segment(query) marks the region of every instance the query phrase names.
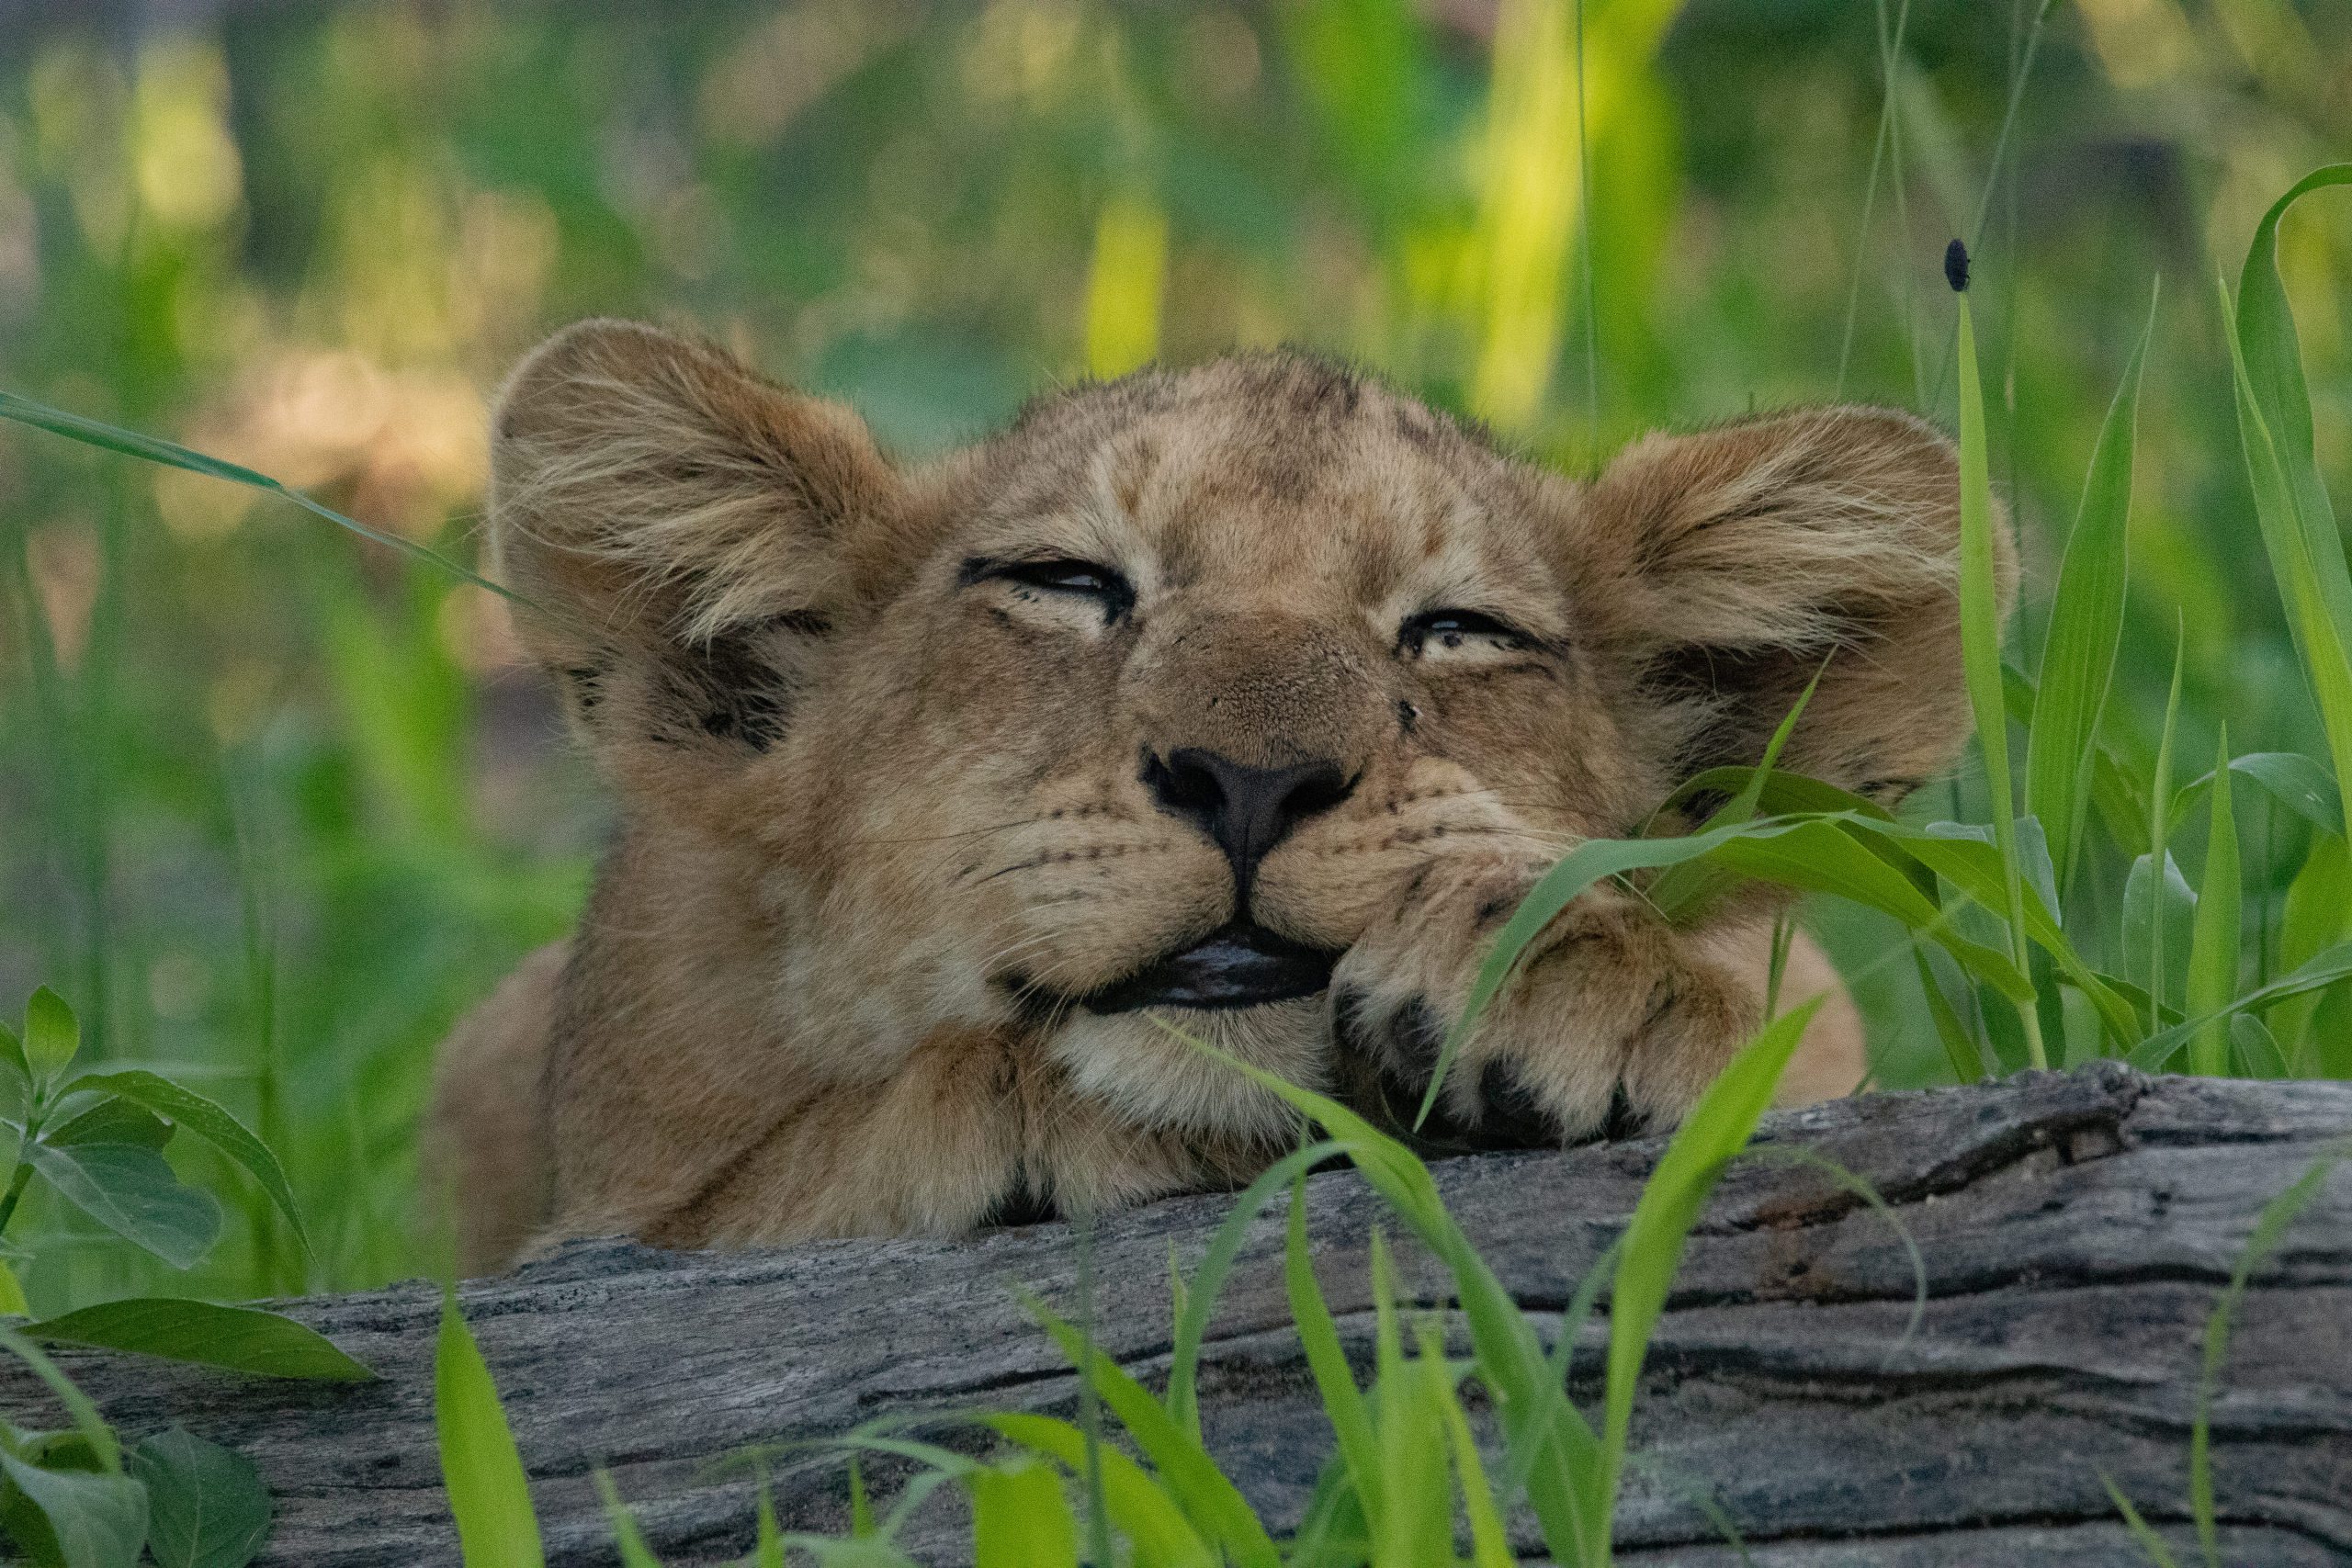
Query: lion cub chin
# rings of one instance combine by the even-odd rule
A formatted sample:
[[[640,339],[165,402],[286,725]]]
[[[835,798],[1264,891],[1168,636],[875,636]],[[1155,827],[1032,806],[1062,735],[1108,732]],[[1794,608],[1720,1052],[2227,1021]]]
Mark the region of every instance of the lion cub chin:
[[[621,804],[619,828],[576,936],[531,956],[446,1045],[424,1164],[429,1209],[452,1197],[461,1266],[481,1272],[564,1237],[611,1231],[690,1247],[868,1233],[951,1234],[1246,1181],[1298,1134],[1280,1103],[1193,1046],[1204,1043],[1399,1123],[1418,1102],[1497,929],[1544,870],[1578,840],[1639,832],[1683,779],[1759,758],[1771,731],[1818,676],[1781,763],[1890,805],[1949,763],[1968,727],[1959,670],[1954,454],[1931,426],[1883,409],[1814,409],[1634,443],[1589,482],[1545,472],[1373,378],[1297,354],[1236,357],[1057,393],[989,440],[918,467],[886,459],[854,412],[766,382],[713,347],[624,322],[591,321],[561,333],[522,364],[494,412],[492,536],[522,636]],[[1449,1073],[1423,1141],[1439,1149],[1544,1145],[1670,1127],[1759,1021],[1777,892],[1746,888],[1675,924],[1613,883],[1594,888],[1544,931]],[[1830,995],[1784,1087],[1784,1100],[1843,1094],[1864,1077],[1860,1023],[1819,950],[1797,940],[1783,992]]]

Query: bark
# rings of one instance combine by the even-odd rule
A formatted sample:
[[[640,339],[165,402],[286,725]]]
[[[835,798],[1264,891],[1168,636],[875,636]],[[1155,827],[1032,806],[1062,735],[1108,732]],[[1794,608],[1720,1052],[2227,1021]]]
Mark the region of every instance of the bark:
[[[2101,1483],[2111,1477],[2189,1562],[2202,1559],[2186,1522],[2190,1432],[2206,1323],[2264,1206],[2352,1131],[2352,1085],[2151,1079],[2108,1065],[1983,1088],[1868,1097],[1770,1118],[1759,1142],[1830,1160],[1872,1183],[1901,1230],[1816,1165],[1754,1156],[1731,1171],[1695,1233],[1644,1375],[1618,1539],[1626,1562],[1738,1563],[1713,1514],[1736,1527],[1749,1562],[1776,1568],[1985,1563],[2143,1564]],[[667,1563],[720,1562],[749,1550],[752,1492],[748,1474],[714,1464],[745,1445],[834,1435],[877,1416],[1003,1408],[1072,1411],[1073,1378],[1014,1297],[1022,1286],[1075,1312],[1080,1245],[1071,1226],[1042,1225],[960,1243],[866,1239],[741,1255],[666,1255],[618,1241],[585,1243],[459,1295],[506,1399],[556,1564],[616,1562],[590,1477],[605,1466]],[[176,1422],[254,1457],[279,1499],[268,1562],[337,1568],[457,1562],[431,1420],[435,1289],[417,1283],[290,1307],[384,1374],[379,1383],[336,1387],[247,1381],[119,1356],[69,1352],[59,1359],[116,1423],[136,1434]],[[2337,1170],[2256,1276],[2222,1367],[2211,1422],[2222,1560],[2236,1564],[2352,1561],[2352,1174]],[[1290,1325],[1280,1278],[1280,1205],[1257,1221],[1213,1327],[1201,1377],[1204,1427],[1226,1468],[1276,1527],[1293,1523],[1330,1441]],[[1624,1222],[1662,1141],[1444,1161],[1435,1168],[1449,1206],[1525,1306],[1557,1309]],[[1102,1222],[1093,1238],[1094,1316],[1105,1348],[1150,1383],[1167,1364],[1171,1249],[1190,1266],[1232,1201],[1216,1195],[1170,1201]],[[1369,1361],[1368,1237],[1383,1209],[1351,1170],[1315,1177],[1309,1205],[1318,1274],[1359,1366]],[[776,1461],[773,1480],[786,1528],[843,1529],[846,1491],[838,1459],[800,1451]],[[965,1550],[961,1504],[943,1488],[903,1539],[924,1560],[954,1562]],[[15,1418],[55,1424],[41,1391],[12,1363],[0,1393]],[[1578,1340],[1572,1382],[1580,1404],[1597,1404],[1601,1327]],[[1404,1274],[1425,1303],[1443,1296],[1438,1270],[1408,1252]],[[1542,1560],[1531,1520],[1519,1520],[1521,1553]],[[1909,1235],[1926,1270],[1917,1303]]]

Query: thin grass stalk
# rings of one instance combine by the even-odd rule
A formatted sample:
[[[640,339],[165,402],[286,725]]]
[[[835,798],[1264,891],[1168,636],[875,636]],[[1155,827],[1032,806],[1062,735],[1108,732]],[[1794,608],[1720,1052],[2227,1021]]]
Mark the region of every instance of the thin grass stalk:
[[[2000,649],[2000,615],[1984,411],[1973,329],[1965,289],[1967,257],[1956,245],[1949,268],[1957,291],[1961,419],[1961,600],[1963,665],[1985,771],[1995,839],[2003,865],[2012,955],[2020,970],[2030,972],[2031,958],[2026,923],[2023,874],[2018,848],[2013,779],[2009,761],[2007,705]],[[2018,1009],[2031,1067],[2048,1066],[2037,1010],[2029,999]]]

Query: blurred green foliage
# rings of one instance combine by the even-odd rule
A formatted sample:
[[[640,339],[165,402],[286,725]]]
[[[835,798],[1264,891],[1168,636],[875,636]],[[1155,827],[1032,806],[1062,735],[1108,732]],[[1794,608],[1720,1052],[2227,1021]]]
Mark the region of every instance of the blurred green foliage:
[[[1289,339],[1351,354],[1568,468],[1587,468],[1636,430],[1846,396],[1953,415],[1951,309],[1937,267],[1951,235],[1972,240],[1994,480],[2017,512],[2029,569],[2017,650],[2041,646],[2041,602],[2157,273],[2167,276],[2142,395],[2124,659],[2103,738],[2142,773],[2154,754],[2177,626],[2187,638],[2179,757],[2208,755],[2222,717],[2241,749],[2325,754],[2267,570],[2245,477],[2215,291],[2272,197],[2352,137],[2352,5],[2249,0],[1295,0],[1173,6],[1105,0],[817,0],[556,6],[226,4],[202,27],[140,32],[64,12],[0,29],[0,385],[260,468],[365,520],[465,556],[479,517],[484,398],[543,331],[594,312],[693,322],[777,375],[855,401],[899,450],[920,454],[983,430],[1057,378]],[[434,1042],[523,952],[563,931],[585,887],[602,809],[490,599],[232,486],[0,431],[0,1013],[44,979],[75,1001],[93,1063],[160,1069],[229,1103],[283,1154],[317,1243],[308,1262],[256,1191],[199,1281],[225,1295],[365,1284],[430,1262],[413,1223],[412,1150]],[[2315,201],[2279,237],[2311,376],[2322,465],[2342,495],[2352,412],[2352,224]],[[2240,808],[2253,979],[2342,935],[2341,914],[2287,906],[2314,829],[2251,793]],[[43,1309],[142,1286],[148,1264],[52,1212],[27,1289]],[[1882,964],[1864,990],[1884,1083],[1928,1082],[1949,1071],[1912,972]],[[1824,911],[1832,948],[1873,956],[1886,933],[1864,915]],[[1962,779],[1934,812],[1983,819],[1981,785]]]

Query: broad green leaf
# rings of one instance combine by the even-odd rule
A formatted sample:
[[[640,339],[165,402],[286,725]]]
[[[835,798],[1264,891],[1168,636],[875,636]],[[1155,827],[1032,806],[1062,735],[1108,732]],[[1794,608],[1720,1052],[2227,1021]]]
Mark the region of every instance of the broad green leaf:
[[[0,416],[91,446],[166,467],[187,470],[279,496],[338,526],[509,600],[528,604],[528,600],[413,541],[359,523],[257,471],[202,454],[171,442],[120,428],[0,390]]]
[[[1665,1305],[1692,1226],[1729,1160],[1745,1147],[1822,999],[1815,997],[1774,1021],[1722,1071],[1684,1120],[1641,1193],[1626,1232],[1611,1295],[1610,1340],[1602,1433],[1603,1499],[1612,1503],[1624,1461],[1633,1401],[1651,1333]],[[1588,1558],[1605,1562],[1608,1539],[1605,1514]]]
[[[622,1502],[608,1472],[599,1468],[594,1472],[594,1482],[611,1529],[622,1568],[661,1568],[633,1516]]]
[[[125,1144],[146,1147],[160,1152],[167,1146],[174,1131],[164,1121],[140,1105],[107,1095],[45,1130],[41,1140],[54,1145],[83,1144]]]
[[[271,1529],[274,1505],[253,1462],[239,1454],[175,1427],[143,1439],[127,1456],[128,1470],[146,1486],[149,1505],[148,1546],[159,1568],[244,1568],[260,1551]]]
[[[1218,1559],[1147,1472],[1117,1449],[1106,1445],[1098,1450],[1102,1469],[1105,1500],[1112,1522],[1134,1547],[1136,1568],[1216,1568]],[[1075,1426],[1059,1418],[1032,1414],[1000,1414],[986,1417],[986,1424],[1008,1440],[1062,1463],[1073,1474],[1082,1470],[1086,1457],[1086,1436]]]
[[[1973,714],[1992,804],[1992,823],[2004,873],[2012,957],[2019,970],[2027,968],[2027,934],[2023,879],[2014,818],[2016,810],[2000,645],[2002,623],[1984,411],[1972,316],[1965,293],[1958,297],[1958,372],[1960,408],[1960,595],[1963,676]],[[2029,998],[2018,1003],[2031,1066],[2048,1066],[2032,1001]]]
[[[2062,558],[2041,653],[2038,698],[2029,724],[2025,791],[2027,811],[2041,820],[2051,838],[2050,852],[2059,888],[2069,886],[2080,843],[2098,750],[2096,737],[2120,646],[2128,574],[2128,523],[2133,477],[2137,394],[2156,311],[2153,290],[2150,313],[2097,439],[2078,513]]]
[[[2239,996],[2212,1015],[2196,1016],[2150,1037],[2132,1048],[2128,1058],[2132,1066],[2146,1072],[2161,1071],[2200,1029],[2239,1012],[2262,1010],[2276,1002],[2318,991],[2352,976],[2352,942],[2344,942],[2323,953],[2289,974]]]
[[[2236,993],[2241,958],[2243,897],[2239,848],[2232,807],[2225,726],[2211,797],[2211,832],[2192,931],[2183,1010],[2192,1017],[2216,1014]],[[2218,1021],[2191,1036],[2190,1070],[2204,1076],[2224,1076],[2229,1068],[2229,1032]]]
[[[980,1468],[964,1478],[972,1504],[975,1568],[1078,1568],[1077,1528],[1060,1476],[1051,1466],[1024,1461],[1003,1468]]]
[[[435,1362],[435,1410],[443,1476],[467,1568],[544,1568],[544,1553],[525,1472],[486,1362],[459,1313],[454,1294],[445,1294]]]
[[[1306,1359],[1335,1434],[1339,1457],[1353,1487],[1368,1528],[1375,1539],[1379,1538],[1384,1509],[1378,1443],[1367,1404],[1359,1388],[1313,1269],[1306,1232],[1304,1181],[1294,1181],[1288,1214],[1284,1269],[1288,1301]]]
[[[182,1183],[155,1148],[141,1144],[111,1143],[53,1145],[39,1140],[23,1151],[37,1171],[63,1197],[104,1226],[178,1269],[191,1268],[218,1238],[221,1218],[219,1203],[209,1194]]]
[[[21,1122],[32,1103],[33,1074],[22,1041],[5,1021],[0,1021],[0,1116]]]
[[[80,1048],[80,1026],[73,1009],[56,993],[44,985],[34,991],[28,1002],[26,1032],[23,1044],[35,1081],[47,1082],[69,1066]]]
[[[4,1260],[0,1260],[0,1315],[21,1317],[30,1316],[30,1309],[13,1269]]]
[[[2285,192],[2258,222],[2244,265],[2229,341],[2244,449],[2265,543],[2287,607],[2289,623],[2319,705],[2338,780],[2352,777],[2352,577],[2316,460],[2311,404],[2290,306],[2277,265],[2277,228],[2288,209],[2312,190],[2352,183],[2352,163],[2317,168]]]
[[[212,1145],[252,1176],[285,1216],[299,1241],[307,1249],[309,1242],[288,1182],[280,1163],[266,1145],[221,1106],[206,1097],[152,1072],[132,1070],[83,1077],[74,1087],[103,1089],[166,1117],[175,1125]]]
[[[135,1568],[148,1534],[148,1497],[140,1482],[118,1472],[46,1469],[0,1450],[0,1476],[46,1523],[58,1561],[66,1568]]]
[[[375,1374],[311,1328],[290,1318],[263,1309],[168,1297],[136,1297],[94,1305],[22,1325],[25,1335],[43,1341],[108,1348],[218,1367],[257,1375],[333,1381],[365,1381]]]

